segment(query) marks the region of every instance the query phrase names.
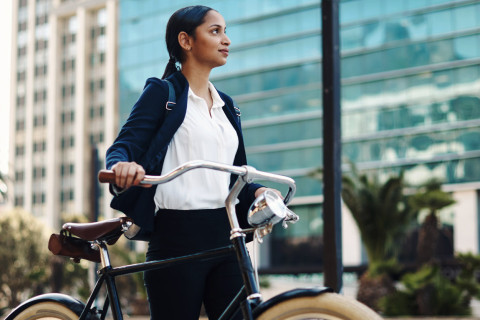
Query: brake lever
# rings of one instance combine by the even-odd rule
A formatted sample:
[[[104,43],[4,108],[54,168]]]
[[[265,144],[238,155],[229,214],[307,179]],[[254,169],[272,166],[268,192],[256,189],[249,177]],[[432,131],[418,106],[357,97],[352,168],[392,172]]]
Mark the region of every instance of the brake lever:
[[[255,235],[257,240],[259,243],[263,243],[263,238],[267,235],[271,233],[273,229],[273,224],[269,224],[261,228],[257,228],[255,231]]]
[[[282,227],[285,229],[289,228],[288,227],[288,223],[292,223],[293,224],[297,222],[298,222],[299,218],[300,217],[291,210],[287,208],[286,209],[286,217],[282,222]]]

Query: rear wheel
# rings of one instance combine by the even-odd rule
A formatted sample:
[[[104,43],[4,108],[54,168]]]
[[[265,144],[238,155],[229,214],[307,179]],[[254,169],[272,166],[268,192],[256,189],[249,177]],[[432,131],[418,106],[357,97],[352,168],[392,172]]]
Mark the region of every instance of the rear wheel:
[[[278,303],[269,308],[259,315],[256,319],[261,320],[299,320],[303,319],[316,320],[379,320],[383,319],[378,314],[359,302],[341,295],[333,293],[324,293],[317,296],[311,297],[295,297]]]
[[[19,320],[34,320],[38,319],[49,320],[59,319],[64,320],[74,320],[79,318],[79,314],[76,313],[63,304],[57,302],[49,301],[39,301],[27,307],[19,313],[12,319]]]

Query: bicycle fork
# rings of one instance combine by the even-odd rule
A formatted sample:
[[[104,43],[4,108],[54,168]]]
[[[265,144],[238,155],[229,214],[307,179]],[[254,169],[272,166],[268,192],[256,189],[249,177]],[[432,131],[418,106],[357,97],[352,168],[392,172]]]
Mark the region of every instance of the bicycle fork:
[[[246,175],[237,179],[230,193],[226,200],[226,208],[231,227],[231,235],[230,239],[232,240],[239,264],[241,274],[244,282],[244,286],[237,296],[232,304],[240,300],[242,300],[240,304],[244,318],[244,319],[253,320],[252,310],[262,302],[262,298],[254,274],[253,266],[248,253],[245,241],[246,234],[240,227],[235,210],[234,200],[237,199],[238,195],[249,179],[250,181],[248,171]],[[229,307],[220,319],[224,319],[230,308]],[[241,298],[242,291],[246,294],[245,300]]]

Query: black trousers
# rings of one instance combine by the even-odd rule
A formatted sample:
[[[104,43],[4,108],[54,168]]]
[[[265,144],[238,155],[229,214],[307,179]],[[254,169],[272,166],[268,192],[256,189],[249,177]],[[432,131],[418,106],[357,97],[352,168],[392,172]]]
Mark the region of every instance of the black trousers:
[[[198,320],[202,303],[203,301],[209,320],[217,319],[240,289],[243,284],[235,252],[228,255],[203,261],[198,261],[183,263],[179,265],[145,272],[144,277],[152,319],[157,320]],[[176,257],[200,251],[229,245],[230,228],[225,208],[206,210],[160,210],[156,215],[154,233],[149,243],[147,254],[147,261]]]

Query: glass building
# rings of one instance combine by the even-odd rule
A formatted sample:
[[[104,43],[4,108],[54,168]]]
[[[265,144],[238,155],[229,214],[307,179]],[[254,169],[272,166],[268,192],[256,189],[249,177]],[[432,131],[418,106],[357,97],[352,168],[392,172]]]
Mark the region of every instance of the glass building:
[[[378,172],[380,176],[403,170],[408,183],[419,183],[435,176],[445,181],[445,189],[454,193],[458,203],[449,211],[448,219],[455,228],[455,249],[479,252],[480,126],[480,2],[468,0],[447,1],[441,0],[345,0],[340,2],[342,73],[342,124],[343,156],[356,163],[360,169]],[[230,55],[226,65],[213,71],[212,81],[218,89],[231,95],[240,106],[249,164],[259,169],[287,175],[296,179],[298,190],[293,209],[302,217],[298,224],[286,230],[278,228],[263,247],[261,266],[265,268],[315,268],[322,264],[322,182],[307,176],[311,170],[322,165],[321,0],[291,0],[219,0],[191,1],[121,0],[119,16],[119,96],[120,124],[124,121],[143,88],[146,78],[153,76],[160,77],[168,60],[164,39],[166,21],[175,10],[183,6],[201,4],[215,8],[226,18],[227,32],[232,42]],[[362,263],[360,241],[348,216],[344,214],[344,261],[346,265]]]

